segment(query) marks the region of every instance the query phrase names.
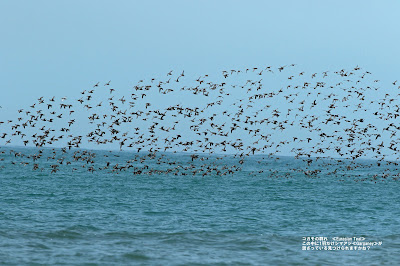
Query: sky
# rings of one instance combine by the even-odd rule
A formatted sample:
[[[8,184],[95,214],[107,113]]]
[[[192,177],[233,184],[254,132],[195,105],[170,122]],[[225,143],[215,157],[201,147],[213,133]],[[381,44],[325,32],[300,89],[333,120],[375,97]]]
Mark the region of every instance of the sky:
[[[110,80],[122,90],[128,90],[140,79],[163,75],[172,69],[198,75],[229,69],[266,65],[281,65],[295,63],[306,69],[318,71],[334,68],[351,67],[358,65],[372,72],[381,79],[395,80],[397,76],[400,56],[398,46],[400,42],[398,9],[400,11],[400,1],[288,1],[150,1],[105,1],[101,0],[71,1],[6,1],[0,1],[0,90],[1,94],[0,103],[3,113],[31,104],[40,96],[73,96],[84,89],[90,88],[96,83]]]
[[[397,46],[400,42],[399,17],[400,1],[291,1],[287,0],[279,1],[129,1],[121,0],[111,1],[97,0],[75,1],[20,1],[0,1],[0,108],[0,120],[15,118],[17,109],[26,108],[42,96],[48,99],[55,97],[79,98],[81,91],[90,89],[99,81],[102,85],[110,80],[113,86],[121,94],[132,92],[132,88],[141,79],[164,78],[171,69],[177,74],[184,70],[187,76],[197,77],[201,75],[219,73],[224,70],[249,68],[270,65],[277,67],[297,63],[297,69],[321,73],[327,70],[352,69],[357,65],[373,73],[375,78],[392,82],[399,77],[400,52]],[[187,103],[197,104],[188,98]]]

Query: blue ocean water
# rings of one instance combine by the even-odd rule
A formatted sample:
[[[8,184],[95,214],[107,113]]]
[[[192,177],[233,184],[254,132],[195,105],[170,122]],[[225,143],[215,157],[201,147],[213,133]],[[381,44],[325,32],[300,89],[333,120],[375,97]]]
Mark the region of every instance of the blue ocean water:
[[[73,171],[62,165],[61,171],[52,174],[48,171],[32,171],[31,165],[13,164],[8,162],[16,159],[6,153],[0,172],[0,264],[10,265],[39,264],[76,264],[107,265],[111,264],[168,265],[357,265],[394,265],[400,261],[400,207],[399,183],[395,181],[376,182],[356,182],[351,179],[343,181],[332,175],[313,178],[300,174],[287,178],[264,174],[252,175],[247,169],[223,176],[199,176],[166,174],[146,175],[133,175],[131,171],[116,172],[102,171],[89,172],[84,169]],[[382,245],[372,247],[368,250],[345,251],[302,250],[303,237],[363,237],[368,241],[381,241]],[[278,172],[284,172],[286,167],[272,162],[263,166]],[[148,163],[150,168],[158,166]]]

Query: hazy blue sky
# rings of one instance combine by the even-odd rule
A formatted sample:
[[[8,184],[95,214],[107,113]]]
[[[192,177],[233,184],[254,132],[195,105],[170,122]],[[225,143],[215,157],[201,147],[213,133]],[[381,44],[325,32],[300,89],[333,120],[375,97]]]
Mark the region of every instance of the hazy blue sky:
[[[78,92],[91,87],[97,81],[106,82],[110,80],[122,90],[127,90],[141,78],[163,75],[171,69],[179,70],[184,69],[188,72],[202,74],[225,69],[296,63],[305,68],[320,71],[339,67],[352,67],[358,64],[383,79],[392,80],[398,78],[400,33],[399,28],[400,1],[338,1],[172,1],[103,1],[99,0],[85,1],[29,1],[5,0],[0,2],[0,88],[1,94],[0,103],[3,107],[3,111],[30,104],[39,96],[75,96]]]

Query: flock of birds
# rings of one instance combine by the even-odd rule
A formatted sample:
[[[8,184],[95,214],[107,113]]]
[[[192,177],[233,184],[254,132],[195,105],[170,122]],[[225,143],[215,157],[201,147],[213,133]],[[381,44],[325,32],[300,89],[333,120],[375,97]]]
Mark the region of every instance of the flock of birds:
[[[139,81],[127,92],[116,90],[111,81],[102,84],[96,83],[92,88],[85,90],[76,98],[63,97],[59,99],[40,97],[32,105],[18,110],[18,118],[0,121],[0,162],[19,166],[30,167],[36,171],[49,171],[53,173],[66,170],[77,171],[85,169],[93,173],[104,170],[116,173],[129,171],[136,175],[165,174],[202,176],[211,175],[218,176],[243,172],[252,175],[265,175],[275,177],[289,177],[300,173],[312,178],[324,175],[334,175],[343,180],[350,176],[359,180],[397,180],[400,176],[399,167],[400,152],[398,131],[400,126],[396,121],[400,114],[400,107],[397,103],[400,87],[395,80],[384,88],[380,88],[380,81],[372,78],[372,74],[358,67],[318,73],[309,73],[297,70],[296,64],[278,67],[260,67],[226,70],[215,77],[204,75],[191,79],[184,71],[177,73],[171,71],[162,77]],[[27,146],[23,150],[14,146]]]

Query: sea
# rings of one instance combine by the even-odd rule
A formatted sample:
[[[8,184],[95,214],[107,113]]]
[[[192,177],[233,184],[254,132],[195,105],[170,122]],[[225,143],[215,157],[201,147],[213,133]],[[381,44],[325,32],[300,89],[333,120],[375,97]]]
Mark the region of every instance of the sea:
[[[48,170],[32,170],[32,160],[25,164],[11,152],[7,151],[2,156],[0,175],[0,265],[361,265],[398,265],[400,261],[400,183],[394,180],[358,181],[353,178],[341,178],[331,174],[312,177],[296,171],[289,177],[283,173],[289,169],[276,159],[262,165],[264,171],[252,175],[252,165],[228,175],[177,175],[172,172],[156,174],[133,174],[131,170],[123,171],[89,171],[82,167],[71,171],[71,165],[61,165],[59,171],[52,173]],[[150,160],[145,162],[149,169],[160,167],[155,161]],[[184,161],[184,154],[171,156],[171,161]],[[358,176],[367,175],[375,169],[370,170],[357,172]],[[295,164],[294,159],[286,158],[286,165]],[[219,163],[234,164],[228,159],[220,159]],[[99,162],[108,158],[100,154],[96,158]],[[127,153],[114,158],[123,161]],[[259,160],[250,156],[246,161]]]

